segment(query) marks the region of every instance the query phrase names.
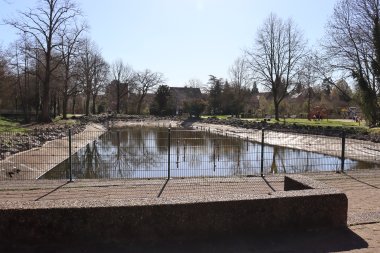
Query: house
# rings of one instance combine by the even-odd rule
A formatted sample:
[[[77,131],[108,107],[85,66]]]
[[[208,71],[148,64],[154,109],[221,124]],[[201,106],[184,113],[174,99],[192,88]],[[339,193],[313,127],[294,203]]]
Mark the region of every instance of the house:
[[[178,115],[182,114],[184,107],[184,103],[187,102],[197,99],[202,99],[202,94],[200,89],[198,88],[184,87],[170,87],[170,94],[173,100],[176,110],[176,115]]]

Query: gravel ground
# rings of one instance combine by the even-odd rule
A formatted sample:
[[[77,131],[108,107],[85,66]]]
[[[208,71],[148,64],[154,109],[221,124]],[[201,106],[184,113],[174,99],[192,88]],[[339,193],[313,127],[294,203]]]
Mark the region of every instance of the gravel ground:
[[[69,245],[35,245],[26,247],[1,245],[2,252],[144,252],[380,252],[380,211],[379,207],[380,199],[379,189],[380,185],[380,171],[368,170],[370,171],[354,171],[346,174],[328,173],[306,174],[312,178],[344,191],[348,197],[349,208],[348,212],[350,225],[348,229],[338,230],[314,230],[303,232],[259,234],[255,235],[236,235],[232,237],[214,238],[206,238],[201,241],[179,242],[162,242],[155,244],[117,244],[97,242]],[[149,198],[169,198],[173,196],[189,198],[193,195],[200,196],[204,194],[213,198],[218,198],[218,194],[224,196],[228,195],[232,196],[244,193],[267,194],[274,191],[281,191],[283,184],[280,176],[268,176],[265,183],[261,178],[230,178],[174,180],[165,185],[166,180],[118,180],[114,181],[94,180],[79,180],[69,184],[63,181],[4,181],[0,186],[0,195],[1,205],[14,202],[25,202],[34,203],[38,202],[53,203],[64,201],[76,202],[85,200],[87,201],[103,199],[110,200],[122,200],[129,199],[134,202]]]

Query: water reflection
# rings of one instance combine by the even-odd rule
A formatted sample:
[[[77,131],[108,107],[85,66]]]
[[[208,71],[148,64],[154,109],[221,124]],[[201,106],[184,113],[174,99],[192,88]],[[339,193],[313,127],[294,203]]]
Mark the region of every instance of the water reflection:
[[[236,137],[230,137],[197,131],[172,130],[170,134],[170,148],[168,140],[169,134],[168,129],[152,128],[128,128],[121,130],[107,132],[99,138],[78,151],[72,158],[73,178],[84,178],[88,179],[103,178],[150,178],[167,177],[169,166],[171,177],[184,177],[254,175],[260,174],[261,160],[261,144],[252,142]],[[290,149],[274,146],[264,146],[264,173],[294,173],[324,171],[334,171],[339,170],[341,162],[339,158],[300,150]],[[65,161],[46,174],[43,178],[68,178],[68,162]],[[377,165],[349,160],[345,160],[345,169],[371,168]],[[168,154],[170,149],[170,158]]]

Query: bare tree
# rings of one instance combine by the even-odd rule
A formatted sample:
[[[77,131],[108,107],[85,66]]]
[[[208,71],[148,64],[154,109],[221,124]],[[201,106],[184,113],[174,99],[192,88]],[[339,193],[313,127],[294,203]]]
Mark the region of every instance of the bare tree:
[[[279,118],[279,105],[294,86],[295,82],[294,80],[298,71],[298,66],[304,54],[306,44],[302,32],[298,30],[292,20],[284,21],[272,13],[265,21],[262,27],[259,29],[255,45],[252,49],[246,51],[247,61],[255,78],[265,87],[270,91],[273,97],[275,112],[275,116],[278,121]]]
[[[200,80],[195,78],[191,78],[193,79],[189,79],[185,84],[185,87],[195,88],[199,88],[200,89],[202,93],[207,93],[208,91],[208,85],[201,82],[203,81]]]
[[[63,71],[62,76],[63,81],[62,94],[62,111],[63,119],[67,119],[68,102],[69,98],[77,91],[78,82],[75,82],[75,76],[78,74],[75,67],[75,62],[79,56],[80,44],[80,36],[86,28],[85,24],[81,24],[70,29],[60,34],[61,42],[59,48],[60,54],[62,58]]]
[[[34,96],[35,90],[31,86],[31,81],[30,75],[32,71],[32,59],[28,55],[27,51],[30,46],[25,35],[13,43],[11,45],[8,53],[9,61],[9,66],[14,78],[12,83],[16,91],[15,94],[15,98],[17,101],[15,103],[17,109],[18,102],[20,102],[23,115],[23,119],[25,123],[29,123],[31,120],[31,112]]]
[[[95,44],[88,39],[85,39],[83,42],[81,47],[80,60],[77,67],[79,71],[78,78],[85,96],[85,114],[88,115],[90,114],[90,105],[93,89],[94,74],[94,69],[96,62],[97,54],[97,50]]]
[[[342,71],[346,71],[356,80],[360,93],[361,100],[360,102],[362,110],[370,126],[377,126],[380,122],[380,107],[378,97],[380,93],[380,0],[340,0],[335,6],[333,15],[327,26],[327,37],[324,46],[327,53],[330,57],[333,67]]]
[[[249,70],[247,61],[243,58],[237,58],[232,66],[230,67],[229,72],[230,76],[231,84],[237,91],[239,91],[244,88],[250,89],[249,88],[251,87],[249,87],[252,83],[252,78],[250,73]]]
[[[7,62],[2,49],[0,45],[0,85],[4,80],[6,75],[7,69]]]
[[[134,82],[135,78],[135,74],[133,70],[129,65],[125,65],[122,60],[116,60],[111,66],[111,70],[114,81],[116,91],[116,112],[120,114],[121,100],[125,97],[127,98],[125,111],[128,113],[128,102],[129,92],[131,87],[130,87]]]
[[[92,92],[92,113],[96,115],[96,100],[100,92],[104,91],[105,87],[108,82],[109,66],[108,64],[103,58],[100,54],[96,54],[95,57],[94,62],[95,60],[94,67],[94,74]]]
[[[136,89],[138,92],[138,96],[137,113],[140,114],[141,112],[142,104],[145,97],[149,91],[162,84],[164,84],[164,78],[162,73],[154,72],[148,69],[145,70],[137,73],[136,76]]]
[[[242,58],[237,58],[234,63],[230,68],[229,71],[232,96],[230,99],[233,103],[234,112],[237,117],[244,109],[244,106],[249,98],[250,92],[250,88],[253,84],[251,75],[248,66],[246,59]]]
[[[62,61],[53,61],[53,57],[61,41],[59,34],[62,34],[80,14],[80,11],[74,3],[70,0],[41,0],[40,5],[35,8],[24,12],[20,12],[20,16],[12,20],[5,20],[6,23],[21,32],[24,33],[36,42],[38,49],[42,50],[44,57],[35,58],[43,68],[43,73],[40,77],[43,86],[42,95],[42,110],[41,121],[46,122],[51,121],[49,113],[50,93],[52,74]],[[30,57],[34,57],[34,54],[30,54]]]
[[[307,112],[310,117],[311,108],[311,104],[313,95],[313,89],[315,86],[317,81],[322,79],[321,78],[320,71],[323,71],[322,70],[319,65],[318,57],[316,52],[311,51],[301,60],[300,70],[297,75],[298,79],[298,84],[302,86],[307,92]]]

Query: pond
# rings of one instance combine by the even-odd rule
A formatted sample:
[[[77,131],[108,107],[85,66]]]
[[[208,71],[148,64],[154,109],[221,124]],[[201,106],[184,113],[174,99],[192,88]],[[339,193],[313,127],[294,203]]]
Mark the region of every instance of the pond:
[[[262,165],[264,174],[273,173],[297,173],[340,170],[341,165],[341,158],[294,149],[267,145],[262,148],[261,144],[241,138],[219,135],[203,131],[173,129],[169,132],[167,128],[139,128],[135,127],[109,131],[72,155],[72,169],[73,177],[78,179],[119,178],[137,178],[198,177],[249,176],[260,175]],[[69,164],[67,159],[40,178],[47,179],[57,179],[68,178]],[[345,159],[345,170],[377,167],[375,164]]]

